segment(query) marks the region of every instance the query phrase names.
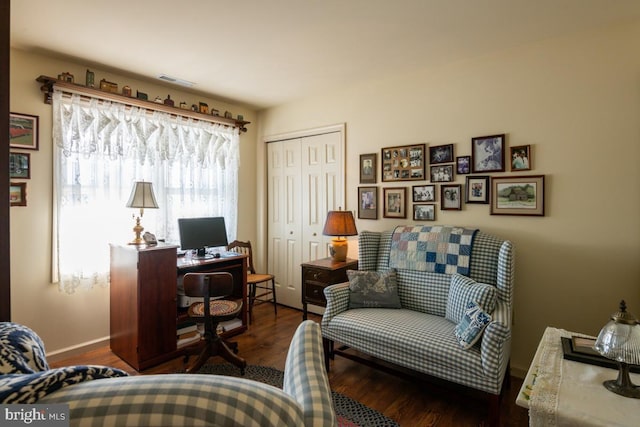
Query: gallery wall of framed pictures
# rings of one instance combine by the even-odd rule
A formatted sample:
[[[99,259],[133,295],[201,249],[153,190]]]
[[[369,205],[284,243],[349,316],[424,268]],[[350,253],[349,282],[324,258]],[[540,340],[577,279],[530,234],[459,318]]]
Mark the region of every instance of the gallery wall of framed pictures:
[[[490,215],[509,215],[544,216],[544,175],[509,175],[508,171],[519,173],[533,170],[532,159],[532,146],[528,144],[508,143],[506,133],[472,137],[467,151],[464,144],[453,143],[441,144],[418,143],[407,145],[394,145],[380,149],[380,167],[377,163],[377,153],[360,154],[360,183],[367,186],[358,186],[358,218],[377,220],[381,209],[383,218],[412,219],[416,221],[435,221],[438,208],[442,211],[462,211],[464,205],[488,205]],[[411,186],[397,186],[405,181],[413,181]],[[380,176],[381,190],[379,195],[378,172]]]
[[[31,151],[39,151],[39,117],[33,115],[11,112],[9,123],[10,148],[9,159],[10,191],[9,190],[10,206],[27,206],[27,183],[15,180],[27,180],[31,179]]]

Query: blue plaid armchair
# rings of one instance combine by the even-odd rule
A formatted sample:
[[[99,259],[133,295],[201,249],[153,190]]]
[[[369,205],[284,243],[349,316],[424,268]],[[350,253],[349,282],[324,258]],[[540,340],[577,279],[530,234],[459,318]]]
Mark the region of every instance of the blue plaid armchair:
[[[489,397],[492,425],[499,421],[499,399],[510,359],[514,271],[514,248],[510,242],[479,231],[474,234],[467,276],[462,279],[480,284],[493,293],[495,307],[479,341],[465,350],[455,335],[456,324],[449,314],[450,306],[467,302],[456,301],[457,295],[450,292],[454,277],[459,280],[460,275],[393,267],[392,252],[394,230],[382,232],[363,231],[359,236],[359,269],[376,272],[395,271],[396,286],[401,308],[350,308],[354,286],[347,282],[325,288],[327,304],[321,325],[324,343],[327,370],[336,353],[363,360],[362,354],[442,380],[480,391]],[[464,306],[459,312],[465,313]]]
[[[24,326],[13,323],[0,323],[0,403],[61,403],[70,405],[70,426],[231,426],[235,427],[296,426],[337,426],[329,384],[322,357],[322,344],[319,324],[306,320],[297,329],[292,339],[286,361],[283,389],[242,378],[199,374],[188,375],[180,374],[127,376],[126,372],[106,367],[72,367],[50,370],[45,359],[44,345],[36,333]]]

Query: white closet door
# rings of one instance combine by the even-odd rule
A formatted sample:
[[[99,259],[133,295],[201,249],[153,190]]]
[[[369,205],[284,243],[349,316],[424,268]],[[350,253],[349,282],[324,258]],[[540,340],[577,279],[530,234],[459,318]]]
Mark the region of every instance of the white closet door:
[[[328,210],[344,209],[344,125],[332,128],[293,137],[273,140],[267,144],[267,170],[268,212],[267,225],[268,245],[267,264],[270,271],[276,276],[277,297],[278,303],[300,309],[302,305],[301,284],[301,263],[308,261],[327,257],[330,238],[321,234]]]
[[[302,195],[300,176],[301,172],[301,144],[299,139],[295,139],[278,143],[268,144],[267,153],[269,161],[268,206],[269,248],[268,263],[269,269],[276,278],[277,295],[278,303],[294,307],[301,307],[301,283],[300,270],[302,245],[301,240],[302,221],[301,217],[302,205],[301,199]]]
[[[302,138],[302,181],[304,186],[302,198],[303,240],[303,262],[319,259],[329,256],[328,247],[331,237],[323,236],[322,232],[328,210],[336,210],[343,205],[344,196],[342,175],[341,136],[339,132],[323,134]]]

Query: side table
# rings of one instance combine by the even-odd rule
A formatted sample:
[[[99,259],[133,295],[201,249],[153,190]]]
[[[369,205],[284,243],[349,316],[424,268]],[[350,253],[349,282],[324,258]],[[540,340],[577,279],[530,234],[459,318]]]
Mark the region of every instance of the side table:
[[[582,336],[586,335],[555,328],[547,327],[540,342],[535,355],[516,400],[517,405],[529,409],[530,427],[541,426],[547,427],[556,426],[640,426],[640,399],[622,397],[607,390],[602,384],[606,380],[616,379],[618,370],[564,359],[561,341],[561,337]],[[640,384],[640,374],[631,374],[631,379],[634,384]]]
[[[348,281],[346,270],[358,270],[358,261],[348,258],[343,262],[337,262],[329,257],[301,264],[302,270],[302,290],[303,320],[307,320],[307,304],[311,304],[319,306],[326,307],[326,299],[324,295],[324,290],[327,286]]]

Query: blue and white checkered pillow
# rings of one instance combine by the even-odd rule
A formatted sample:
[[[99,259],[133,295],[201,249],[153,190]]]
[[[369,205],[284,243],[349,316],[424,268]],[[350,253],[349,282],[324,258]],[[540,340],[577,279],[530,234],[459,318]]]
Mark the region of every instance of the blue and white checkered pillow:
[[[484,309],[488,314],[492,314],[495,309],[497,294],[496,287],[492,285],[477,282],[470,278],[459,274],[455,274],[451,276],[451,280],[446,309],[445,318],[455,323],[459,323],[463,318],[469,302],[474,301]]]
[[[470,348],[480,339],[485,328],[492,320],[490,315],[484,312],[480,306],[475,301],[471,301],[467,305],[464,316],[455,328],[455,335],[462,348],[466,350]]]

